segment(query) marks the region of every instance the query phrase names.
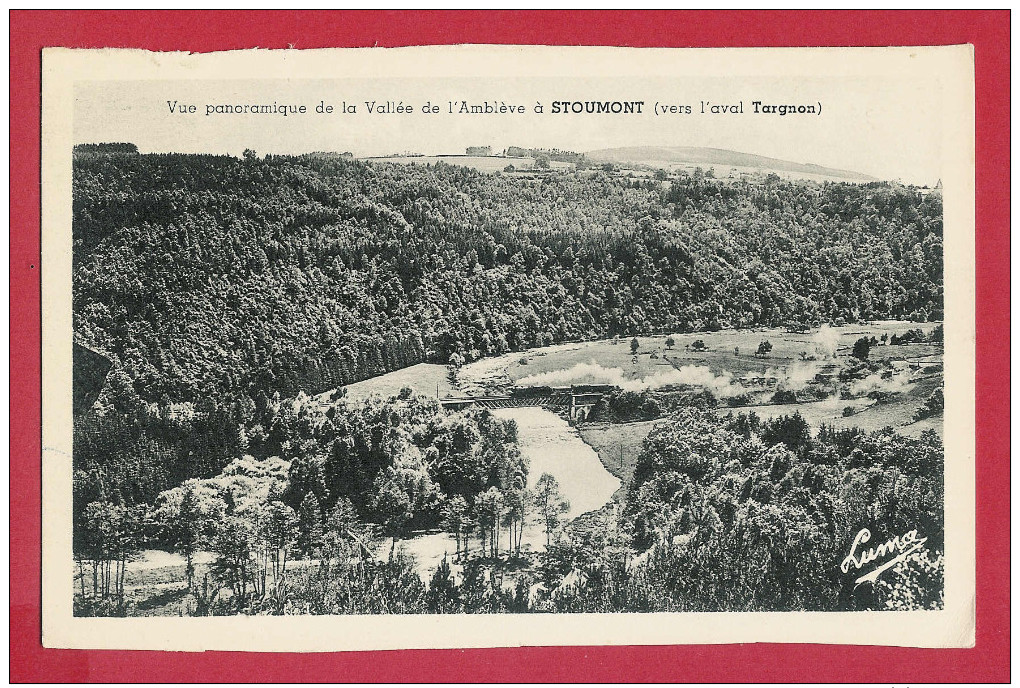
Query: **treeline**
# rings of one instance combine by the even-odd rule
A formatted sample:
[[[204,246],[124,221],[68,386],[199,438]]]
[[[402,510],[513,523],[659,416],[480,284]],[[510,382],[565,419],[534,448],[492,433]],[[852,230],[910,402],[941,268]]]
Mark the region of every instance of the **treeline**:
[[[75,156],[86,154],[138,154],[138,149],[136,144],[130,143],[87,143],[74,145],[73,152]]]
[[[606,610],[632,594],[658,609],[674,611],[848,610],[896,606],[893,591],[879,586],[855,587],[855,579],[864,573],[851,566],[843,572],[838,564],[849,555],[856,533],[868,527],[876,544],[914,530],[929,540],[923,557],[941,561],[944,518],[943,446],[937,435],[929,430],[916,440],[888,430],[874,433],[821,427],[816,438],[799,413],[762,422],[752,412],[720,420],[713,413],[692,409],[655,428],[647,439],[628,491],[624,517],[635,547],[649,551],[646,567],[634,586],[603,591],[592,601],[582,594],[577,611]],[[939,585],[916,591],[918,607],[941,606],[942,589]]]
[[[74,553],[79,565],[80,593],[94,602],[123,600],[124,563],[143,546],[155,546],[184,553],[192,572],[191,556],[202,547],[218,553],[217,576],[240,599],[265,594],[270,562],[274,581],[285,571],[288,553],[316,554],[329,532],[364,548],[370,536],[392,539],[391,550],[410,530],[443,526],[460,538],[476,534],[482,551],[498,551],[501,531],[509,530],[509,545],[520,549],[521,524],[534,499],[526,490],[529,465],[517,447],[516,425],[483,411],[449,414],[442,411],[436,400],[405,391],[396,397],[350,402],[342,396],[327,405],[302,395],[291,401],[270,400],[263,406],[244,410],[232,446],[233,458],[212,477],[185,480],[173,454],[134,457],[126,453],[114,453],[105,459],[75,466],[73,507]],[[158,444],[162,433],[188,426],[189,409],[178,407],[172,417],[146,417],[146,443]]]
[[[665,183],[594,172],[556,174],[529,180],[444,165],[412,166],[307,157],[132,156],[80,156],[74,166],[74,326],[83,343],[113,358],[145,401],[195,401],[204,396],[314,393],[426,360],[443,362],[456,352],[466,360],[571,339],[759,325],[886,318],[938,319],[942,313],[941,207],[939,197],[884,185],[816,184],[775,181],[727,183],[691,175]]]
[[[376,466],[366,449],[360,470],[387,477],[354,496],[346,485],[349,470],[330,468],[332,455],[313,460],[246,457],[233,462],[215,479],[188,482],[159,496],[153,508],[128,508],[101,498],[85,504],[74,536],[79,569],[77,608],[79,614],[129,614],[123,595],[123,566],[143,540],[146,526],[158,543],[186,555],[189,614],[280,614],[711,611],[850,611],[868,609],[937,609],[943,606],[943,446],[933,431],[913,440],[889,429],[871,433],[822,427],[815,436],[800,414],[762,421],[753,414],[720,416],[691,406],[657,425],[645,442],[619,515],[607,508],[561,529],[561,515],[566,508],[553,479],[545,475],[530,494],[515,502],[524,474],[509,443],[496,452],[486,445],[484,424],[495,422],[485,413],[435,417],[433,401],[405,396],[353,406],[341,401],[324,410],[302,403],[287,413],[297,438],[321,426],[375,418],[365,436],[406,438],[381,445],[389,458]],[[416,510],[433,499],[443,504],[439,523],[458,538],[458,551],[423,583],[412,560],[391,548],[388,556],[372,547],[373,536],[400,536],[390,518],[409,525]],[[870,530],[872,546],[914,531],[926,542],[875,582],[856,585],[856,579],[880,563],[842,566],[862,528]],[[530,508],[546,526],[546,551],[522,553],[514,537]],[[216,557],[199,578],[191,556],[202,548]],[[448,466],[442,457],[452,449],[463,468]],[[408,461],[409,446],[421,453],[421,465]],[[509,440],[513,427],[505,425],[493,434]],[[417,473],[411,480],[394,476],[393,470]]]
[[[153,501],[158,494],[192,477],[213,478],[228,464],[246,455],[261,461],[275,456],[290,465],[288,492],[280,498],[296,510],[308,492],[314,493],[322,509],[329,510],[341,499],[349,499],[361,516],[381,522],[377,508],[393,508],[394,503],[379,496],[395,490],[410,494],[407,518],[391,530],[438,525],[444,498],[458,496],[473,504],[476,495],[492,487],[520,489],[527,475],[527,464],[517,448],[516,426],[486,413],[448,414],[441,411],[437,400],[403,391],[398,397],[350,403],[343,397],[326,405],[302,395],[288,401],[259,397],[259,403],[231,407],[226,415],[194,408],[191,404],[172,405],[166,412],[156,404],[144,405],[122,388],[122,395],[100,402],[101,413],[79,421],[76,431],[75,511],[80,514],[91,501],[102,500],[125,504]],[[395,493],[389,496],[398,502],[406,497]]]
[[[505,150],[505,155],[509,157],[529,157],[536,158],[543,157],[549,160],[568,163],[581,164],[587,164],[588,160],[584,153],[579,153],[571,151],[561,150],[557,148],[550,149],[538,148],[524,148],[516,146],[510,146]]]

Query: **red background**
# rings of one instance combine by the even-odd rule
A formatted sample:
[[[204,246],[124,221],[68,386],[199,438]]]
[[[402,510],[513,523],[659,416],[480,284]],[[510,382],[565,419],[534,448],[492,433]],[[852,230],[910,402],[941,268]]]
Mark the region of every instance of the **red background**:
[[[15,11],[10,14],[11,182],[11,263],[10,672],[12,681],[687,681],[940,682],[1009,680],[1009,11],[785,12],[459,12]],[[258,47],[394,46],[449,43],[480,43],[668,47],[905,45],[974,44],[976,57],[977,225],[977,647],[947,650],[807,645],[781,645],[541,648],[313,654],[179,653],[127,651],[81,651],[42,649],[40,641],[40,352],[39,229],[40,51],[43,46],[136,48],[203,51]]]

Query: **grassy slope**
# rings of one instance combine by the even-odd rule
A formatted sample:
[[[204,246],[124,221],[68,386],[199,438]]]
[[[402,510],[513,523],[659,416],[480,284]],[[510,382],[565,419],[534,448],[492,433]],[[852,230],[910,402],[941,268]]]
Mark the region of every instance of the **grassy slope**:
[[[639,337],[638,362],[634,363],[630,348],[630,338],[559,345],[542,350],[510,354],[467,365],[461,372],[461,382],[468,383],[498,377],[514,382],[533,375],[567,369],[577,364],[594,362],[606,368],[620,368],[627,379],[641,378],[669,369],[669,364],[662,356],[667,355],[679,364],[708,366],[716,374],[730,373],[736,377],[752,372],[763,372],[799,361],[800,352],[814,353],[816,331],[805,334],[788,333],[780,329],[755,329],[751,330],[724,330],[717,332],[673,335],[675,346],[669,350],[665,345],[666,335]],[[847,356],[855,340],[864,335],[879,337],[883,334],[901,334],[914,326],[929,332],[936,325],[889,322],[866,325],[851,325],[832,329],[838,336],[839,357]],[[934,347],[912,345],[901,347],[877,347],[872,350],[873,357],[907,358],[919,355],[930,355]],[[762,340],[767,340],[774,346],[768,358],[758,358],[753,355]],[[708,349],[703,352],[690,351],[686,348],[700,338]],[[528,360],[526,365],[520,364],[522,359]],[[650,358],[655,352],[660,358]]]
[[[764,172],[783,172],[798,176],[802,175],[858,181],[875,181],[873,177],[857,172],[789,161],[724,149],[698,147],[653,146],[638,146],[602,149],[588,152],[588,156],[595,161],[606,160],[621,163],[638,163],[658,167],[715,166],[753,170]]]
[[[838,428],[858,427],[870,433],[891,425],[898,433],[910,436],[919,436],[924,430],[933,429],[942,437],[943,427],[942,415],[912,423],[913,413],[942,381],[937,377],[919,382],[895,401],[882,404],[873,404],[868,400],[839,401],[836,407],[825,402],[747,407],[736,409],[720,409],[719,414],[754,411],[762,420],[800,412],[816,432],[822,422]],[[643,442],[655,424],[664,420],[658,420],[619,424],[588,424],[578,427],[583,440],[595,449],[606,469],[626,484],[631,478]],[[842,418],[842,408],[849,405],[865,409],[850,417]]]
[[[643,442],[655,424],[662,421],[643,421],[623,424],[587,424],[579,427],[579,433],[582,439],[594,449],[607,470],[621,480],[622,486],[613,497],[620,500],[633,474]]]
[[[831,398],[825,401],[795,404],[754,406],[718,410],[720,414],[730,413],[753,412],[763,420],[799,412],[816,432],[822,423],[838,428],[857,427],[869,432],[880,430],[887,426],[891,426],[902,435],[917,436],[927,429],[933,429],[942,437],[942,414],[919,422],[911,421],[915,410],[923,404],[934,389],[942,384],[941,377],[935,377],[914,383],[909,389],[891,401],[879,404],[867,399],[842,400]],[[853,406],[858,411],[852,416],[843,418],[842,411],[845,406]]]
[[[871,405],[866,410],[847,418],[840,418],[832,424],[838,427],[858,427],[869,432],[879,430],[890,425],[899,433],[910,436],[917,436],[927,429],[935,430],[939,436],[943,437],[943,414],[914,423],[912,417],[917,408],[921,406],[935,389],[944,383],[941,374],[917,382],[906,392],[890,402]]]
[[[389,373],[346,386],[349,397],[356,399],[362,399],[374,394],[379,394],[385,397],[398,394],[403,387],[410,387],[418,394],[432,396],[436,394],[438,388],[440,397],[450,396],[454,391],[449,381],[447,366],[423,363]]]

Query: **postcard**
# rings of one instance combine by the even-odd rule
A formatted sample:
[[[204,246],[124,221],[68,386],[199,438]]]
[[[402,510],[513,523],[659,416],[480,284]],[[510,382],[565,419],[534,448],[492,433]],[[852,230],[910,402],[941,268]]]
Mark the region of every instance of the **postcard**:
[[[43,55],[43,645],[56,648],[281,651],[779,642],[969,648],[975,641],[974,61],[970,46],[891,48],[660,49],[465,45],[389,49],[251,50],[201,54],[47,48]]]

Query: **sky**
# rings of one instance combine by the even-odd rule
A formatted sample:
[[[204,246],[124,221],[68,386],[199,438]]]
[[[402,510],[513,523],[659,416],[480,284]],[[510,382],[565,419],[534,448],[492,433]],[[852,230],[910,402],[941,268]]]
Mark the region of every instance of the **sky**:
[[[417,78],[301,80],[78,82],[75,91],[74,142],[134,142],[142,152],[194,152],[239,154],[245,149],[277,154],[347,150],[362,157],[408,152],[427,154],[462,154],[467,146],[490,145],[497,151],[511,145],[585,151],[624,146],[682,146],[713,147],[860,172],[880,178],[932,185],[942,176],[942,98],[938,79],[906,79],[891,75],[866,79],[772,78],[583,78],[443,79]],[[553,101],[594,101],[643,101],[642,114],[552,114]],[[207,105],[305,105],[306,114],[206,114]],[[821,115],[754,115],[752,102],[821,105]],[[449,103],[463,103],[520,106],[523,114],[449,114]],[[365,102],[411,105],[411,114],[369,112]],[[743,107],[743,114],[701,114],[702,103]],[[691,107],[691,114],[654,114],[656,103]],[[440,106],[437,115],[421,112],[425,103]],[[319,104],[335,108],[331,114],[314,112]],[[343,113],[343,102],[357,111]],[[194,114],[179,109],[194,104]],[[540,115],[533,110],[541,102],[544,110]]]

